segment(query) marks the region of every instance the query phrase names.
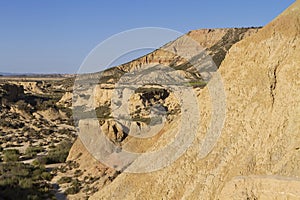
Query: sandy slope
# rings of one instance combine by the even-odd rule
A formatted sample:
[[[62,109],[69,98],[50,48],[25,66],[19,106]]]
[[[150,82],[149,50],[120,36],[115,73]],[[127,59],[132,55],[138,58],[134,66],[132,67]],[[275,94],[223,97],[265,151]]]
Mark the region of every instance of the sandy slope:
[[[300,120],[300,97],[299,93],[300,85],[300,42],[299,38],[300,32],[300,3],[298,0],[293,6],[256,34],[245,39],[233,46],[221,66],[219,71],[223,78],[226,95],[226,119],[222,134],[217,144],[210,154],[201,160],[198,155],[199,148],[209,122],[211,110],[208,89],[203,90],[200,94],[202,121],[197,133],[197,139],[188,151],[170,166],[156,172],[140,174],[122,173],[110,184],[94,195],[91,199],[232,199],[248,198],[253,199],[257,198],[268,199],[300,199],[300,184],[299,180],[300,174]]]

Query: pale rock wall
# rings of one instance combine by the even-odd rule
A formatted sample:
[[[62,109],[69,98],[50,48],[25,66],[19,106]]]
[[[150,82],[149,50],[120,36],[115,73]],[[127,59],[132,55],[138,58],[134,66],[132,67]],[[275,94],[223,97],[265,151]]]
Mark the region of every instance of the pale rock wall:
[[[211,110],[207,88],[200,92],[199,98],[202,103],[200,109],[203,116],[201,124],[197,133],[197,139],[184,155],[171,165],[161,170],[150,173],[138,174],[124,173],[120,175],[110,184],[94,195],[91,199],[230,199],[241,194],[246,198],[254,199],[260,197],[264,199],[268,198],[299,199],[300,156],[299,146],[300,142],[300,123],[299,119],[300,113],[300,97],[299,93],[300,85],[299,79],[300,75],[300,42],[299,38],[300,30],[300,1],[296,3],[271,23],[255,34],[243,40],[232,47],[221,66],[219,71],[223,78],[226,95],[226,119],[221,136],[215,147],[209,155],[202,159],[198,156],[201,140],[205,134],[207,125],[210,120],[209,114]],[[236,181],[241,175],[244,181]],[[273,189],[278,189],[277,193],[272,193]],[[228,196],[231,191],[234,196]],[[278,180],[277,176],[284,177]],[[268,182],[269,188],[264,181]],[[232,187],[233,181],[236,186]]]

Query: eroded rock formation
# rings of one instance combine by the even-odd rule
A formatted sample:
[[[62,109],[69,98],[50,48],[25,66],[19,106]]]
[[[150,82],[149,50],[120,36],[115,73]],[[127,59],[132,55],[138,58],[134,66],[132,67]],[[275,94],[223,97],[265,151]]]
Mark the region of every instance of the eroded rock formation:
[[[130,173],[122,173],[112,177],[108,184],[103,184],[97,189],[101,190],[93,195],[90,199],[238,199],[242,198],[251,199],[286,198],[299,199],[300,155],[299,147],[300,141],[299,133],[300,127],[300,98],[299,94],[300,48],[300,1],[297,2],[267,26],[258,31],[254,30],[249,31],[237,29],[203,30],[191,32],[188,34],[196,40],[210,52],[215,62],[220,65],[219,72],[223,80],[226,97],[226,116],[221,135],[213,149],[204,157],[199,157],[199,151],[212,118],[212,106],[208,87],[194,89],[197,94],[201,119],[200,126],[195,130],[196,138],[193,143],[181,157],[166,167],[156,172],[138,174]],[[176,138],[173,133],[178,123],[177,117],[165,126],[154,138],[143,141],[129,138],[126,144],[135,144],[136,151],[158,150]],[[107,71],[106,73],[130,71],[155,61],[165,65],[175,64],[182,64],[182,60],[176,58],[171,55],[160,55],[159,50],[151,54],[119,67]],[[92,167],[100,166],[101,169],[92,171],[97,174],[109,168],[92,159],[80,141],[76,141],[68,158],[78,161],[82,168],[88,170]],[[85,157],[77,160],[71,152],[81,152]],[[105,104],[109,101],[100,100]],[[277,193],[272,192],[277,189]]]

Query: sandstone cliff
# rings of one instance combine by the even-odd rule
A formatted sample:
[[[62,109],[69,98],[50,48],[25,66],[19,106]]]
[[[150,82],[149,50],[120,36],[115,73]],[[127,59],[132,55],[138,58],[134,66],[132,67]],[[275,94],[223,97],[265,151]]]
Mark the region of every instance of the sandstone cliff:
[[[89,84],[84,86],[86,80],[94,80],[97,74],[84,75],[80,77],[79,86],[84,92],[73,100],[73,107],[80,107],[80,112],[85,110],[81,108],[85,105],[94,106],[99,111],[100,123],[103,131],[113,143],[120,146],[127,147],[127,150],[139,152],[144,152],[152,146],[164,135],[164,143],[168,143],[168,135],[173,134],[172,131],[167,134],[165,130],[176,130],[176,122],[175,118],[180,115],[178,100],[169,91],[154,85],[138,89],[130,99],[132,117],[136,122],[132,123],[131,129],[138,129],[142,130],[147,125],[149,117],[149,107],[158,104],[162,105],[168,110],[167,123],[161,133],[150,139],[143,140],[133,138],[123,131],[119,123],[112,119],[111,113],[111,100],[116,81],[126,72],[129,72],[157,64],[171,66],[179,68],[183,66],[189,67],[186,60],[175,54],[175,52],[169,52],[162,49],[172,47],[171,49],[175,51],[180,51],[190,55],[189,49],[190,47],[185,38],[182,37],[149,54],[126,64],[109,69],[104,72],[99,84],[93,89],[89,88]],[[257,32],[259,28],[236,28],[234,29],[208,29],[191,31],[187,35],[200,44],[212,57],[218,67],[233,44]],[[92,174],[99,178],[89,187],[94,187],[98,190],[110,183],[121,173],[102,164],[93,157],[85,148],[80,140],[77,140],[71,149],[68,160],[78,162],[80,170],[84,171],[82,177]],[[186,76],[192,77],[194,72],[189,72],[179,69],[180,73]],[[68,197],[72,199],[79,199],[83,198],[84,194],[73,195]],[[90,131],[81,127],[81,131]],[[134,77],[137,83],[139,77]],[[63,97],[61,102],[67,101]],[[199,88],[203,88],[202,84]],[[92,101],[94,105],[90,105]]]
[[[100,191],[92,196],[92,199],[267,199],[282,198],[299,199],[300,177],[299,133],[300,127],[299,117],[300,113],[299,96],[298,91],[300,87],[299,78],[299,33],[299,1],[262,30],[252,29],[233,29],[201,30],[193,31],[188,34],[203,46],[212,56],[216,64],[220,67],[219,72],[223,79],[226,96],[226,119],[221,135],[213,149],[206,157],[198,156],[212,117],[212,110],[209,87],[202,89],[195,88],[200,104],[201,121],[193,145],[177,160],[169,166],[158,171],[143,174],[123,173],[111,169],[100,163],[90,155],[79,140],[74,144],[68,159],[77,161],[82,169],[99,177],[99,181],[93,184]],[[159,50],[127,64],[106,71],[107,77],[121,72],[136,70],[152,63],[160,63],[166,65],[181,65],[184,61],[170,53]],[[129,137],[120,141],[119,145],[130,144],[136,148],[130,150],[142,152],[149,150],[155,151],[174,139],[173,130],[177,129],[177,121],[176,116],[160,133],[151,140],[135,140]],[[97,86],[96,106],[109,106],[113,81],[108,78],[106,84]],[[117,124],[110,120],[103,120],[102,125],[112,140],[116,141],[123,137],[122,129],[116,128]],[[74,199],[81,197],[73,195]],[[177,45],[176,41],[172,43]]]
[[[211,117],[211,107],[209,99],[209,92],[207,87],[199,91],[200,108],[202,119],[197,133],[197,137],[192,146],[181,157],[168,167],[155,172],[140,174],[122,173],[111,183],[95,194],[91,199],[276,199],[300,199],[300,136],[300,123],[299,119],[300,113],[299,79],[300,63],[299,59],[300,55],[300,2],[298,1],[272,22],[257,33],[239,42],[231,47],[228,54],[220,67],[219,71],[223,79],[226,96],[226,118],[221,136],[212,151],[204,158],[199,157],[199,150]]]

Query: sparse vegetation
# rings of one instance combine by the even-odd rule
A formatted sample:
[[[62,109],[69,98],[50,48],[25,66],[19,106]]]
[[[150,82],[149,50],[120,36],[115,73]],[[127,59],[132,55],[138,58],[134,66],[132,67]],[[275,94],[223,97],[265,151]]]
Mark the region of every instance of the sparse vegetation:
[[[3,161],[6,162],[17,162],[19,160],[20,154],[18,150],[14,149],[6,149],[8,150],[4,150],[3,155]]]
[[[72,178],[70,177],[64,177],[66,176],[62,177],[58,180],[58,184],[70,183],[72,180]]]
[[[52,198],[53,194],[50,191],[52,186],[46,182],[52,179],[52,175],[48,172],[46,170],[44,166],[32,166],[32,165],[15,162],[10,162],[8,163],[0,163],[0,196],[4,199],[16,199],[20,200],[35,199],[43,199]]]
[[[79,180],[78,179],[74,179],[73,181],[72,179],[71,186],[64,192],[67,194],[77,194],[80,190],[81,184]]]
[[[69,151],[72,145],[71,141],[65,140],[59,144],[53,149],[50,150],[48,154],[45,158],[46,160],[46,164],[61,163],[65,162],[66,159],[69,153]]]
[[[72,80],[70,80],[70,85],[66,86],[56,80],[52,81],[21,81],[17,83],[8,83],[0,80],[0,114],[1,118],[0,123],[0,154],[1,158],[0,165],[0,199],[16,200],[31,199],[53,199],[53,189],[50,183],[54,174],[57,172],[55,168],[45,168],[45,163],[60,163],[65,161],[72,143],[76,137],[71,114],[71,109],[57,104],[65,92],[66,87],[71,87]]]
[[[36,155],[44,150],[43,147],[39,146],[30,146],[26,149],[25,153],[25,157],[28,158],[34,158]]]

